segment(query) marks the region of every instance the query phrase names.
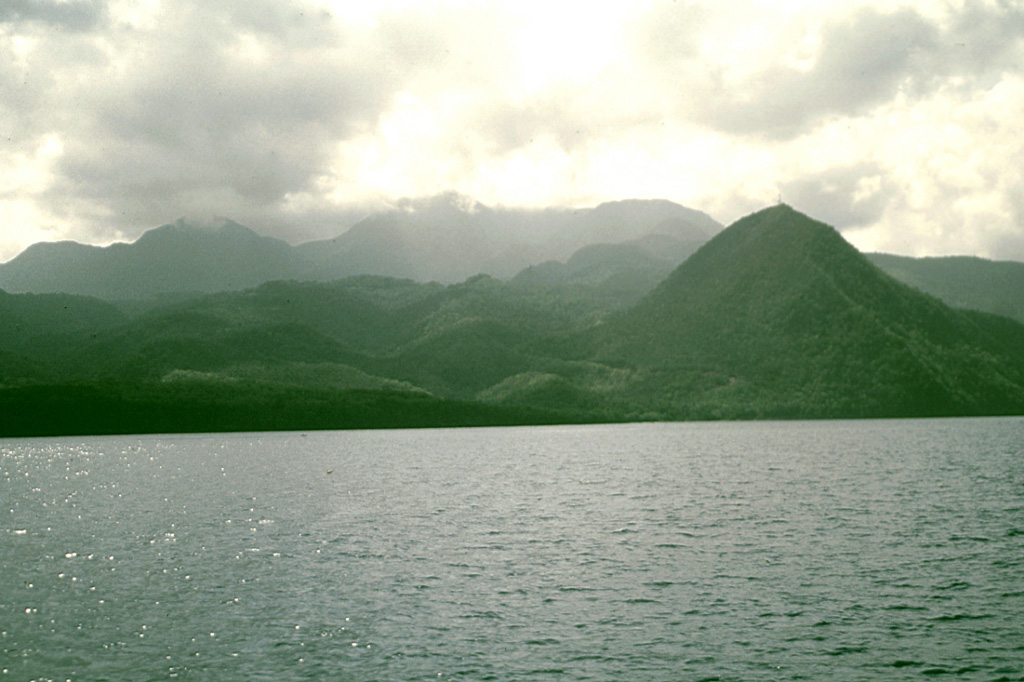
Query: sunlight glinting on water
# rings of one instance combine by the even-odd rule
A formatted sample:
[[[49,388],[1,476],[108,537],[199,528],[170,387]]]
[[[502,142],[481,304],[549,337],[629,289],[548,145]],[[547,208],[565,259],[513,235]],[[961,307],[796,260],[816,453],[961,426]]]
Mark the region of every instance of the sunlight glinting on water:
[[[906,680],[945,673],[971,679],[1018,679],[1024,663],[1018,616],[1024,609],[1024,467],[1021,419],[694,424],[15,440],[0,444],[0,679],[325,679],[539,679]]]

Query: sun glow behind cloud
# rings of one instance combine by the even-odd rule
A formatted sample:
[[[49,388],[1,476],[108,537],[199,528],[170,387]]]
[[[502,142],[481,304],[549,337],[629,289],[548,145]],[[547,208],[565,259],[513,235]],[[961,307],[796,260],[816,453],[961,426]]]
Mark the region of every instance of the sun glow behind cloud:
[[[611,3],[600,11],[596,11],[593,2],[548,2],[519,6],[518,12],[524,25],[517,30],[514,40],[516,48],[518,83],[527,94],[565,83],[593,82],[603,71],[624,59],[622,25],[637,8],[626,3]]]
[[[101,243],[134,235],[183,214],[221,214],[292,240],[337,235],[353,212],[454,188],[491,205],[585,205],[628,197],[662,197],[704,210],[726,223],[779,198],[840,228],[857,246],[918,254],[962,252],[1024,259],[1024,198],[1018,113],[1024,108],[1024,10],[993,1],[834,0],[605,3],[381,0],[372,4],[294,0],[81,3],[73,21],[42,0],[23,18],[0,17],[0,121],[3,234],[1,260],[45,234]]]
[[[0,150],[0,225],[19,228],[15,230],[5,229],[0,233],[0,253],[9,248],[18,249],[24,248],[24,241],[26,237],[34,242],[54,239],[54,232],[46,227],[50,217],[37,206],[36,199],[52,184],[52,166],[63,152],[63,145],[56,134],[47,134],[41,138],[39,146],[30,153],[5,153]]]

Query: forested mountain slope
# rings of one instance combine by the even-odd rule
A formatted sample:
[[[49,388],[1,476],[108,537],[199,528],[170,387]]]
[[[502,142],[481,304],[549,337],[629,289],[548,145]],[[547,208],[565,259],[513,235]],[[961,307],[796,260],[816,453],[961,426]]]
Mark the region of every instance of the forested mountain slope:
[[[83,297],[0,294],[0,434],[325,428],[712,418],[820,418],[1024,414],[1024,325],[1004,317],[955,309],[886,275],[829,227],[780,204],[744,218],[711,239],[636,304],[607,291],[606,267],[630,262],[651,265],[637,249],[597,249],[552,272],[554,284],[505,282],[483,275],[450,285],[376,276],[351,277],[332,282],[282,281],[160,305],[131,316],[104,302]]]
[[[781,204],[741,219],[705,245],[635,307],[601,330],[602,344],[597,357],[608,363],[624,363],[641,375],[636,396],[648,396],[658,412],[680,416],[900,416],[1018,412],[1024,409],[1024,327],[1004,318],[956,310],[891,278],[848,244],[835,230]]]
[[[1010,317],[1024,323],[1024,263],[1012,261],[994,261],[975,257],[961,256],[917,258],[876,253],[865,254],[874,264],[901,281],[939,298],[953,307],[973,309]]]

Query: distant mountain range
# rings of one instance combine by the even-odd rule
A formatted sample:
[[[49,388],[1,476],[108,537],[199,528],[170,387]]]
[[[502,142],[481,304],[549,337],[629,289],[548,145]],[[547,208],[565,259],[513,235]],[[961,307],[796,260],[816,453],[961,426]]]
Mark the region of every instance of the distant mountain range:
[[[884,254],[867,254],[868,258],[877,266],[899,280],[937,297],[954,307],[975,309],[1006,316],[1024,322],[1024,263],[1015,261],[995,261],[974,257],[961,256],[916,258]]]
[[[505,282],[483,274],[452,285],[366,275],[326,282],[281,281],[154,305],[142,312],[81,296],[0,293],[0,435],[145,431],[252,430],[677,419],[820,418],[1024,414],[1024,325],[1002,316],[956,309],[892,278],[830,228],[781,204],[748,216],[713,237],[647,292],[609,284],[614,275],[666,267],[657,257],[666,250],[642,235],[616,247],[586,247],[563,263],[538,265]]]
[[[98,247],[69,242],[37,243],[7,263],[0,264],[0,288],[10,293],[62,293],[92,296],[112,301],[143,301],[179,299],[199,294],[242,290],[275,280],[326,281],[367,274],[453,284],[482,273],[509,280],[517,287],[560,291],[563,295],[590,298],[596,295],[625,306],[637,301],[723,227],[703,213],[664,200],[630,200],[606,203],[593,208],[535,210],[491,208],[453,192],[426,199],[403,201],[394,209],[369,216],[334,238],[292,246],[228,220],[200,225],[181,220],[148,231],[134,242]],[[913,258],[883,254],[866,254],[873,263],[896,278],[957,307],[996,313],[1024,322],[1024,263],[991,261],[973,257]]]
[[[427,200],[407,202],[394,210],[369,216],[335,239],[298,245],[297,251],[314,263],[315,278],[325,280],[348,274],[376,274],[447,283],[457,282],[480,273],[507,279],[527,266],[550,260],[564,260],[581,248],[592,244],[622,243],[656,235],[682,244],[700,245],[723,227],[703,213],[663,200],[631,200],[601,204],[595,208],[533,210],[490,208],[460,195],[449,193]]]
[[[67,293],[93,296],[110,300],[138,300],[160,295],[192,294],[244,289],[269,281],[287,279],[323,281],[364,274],[453,283],[481,273],[505,278],[532,264],[566,258],[587,245],[656,238],[672,244],[671,251],[686,255],[723,227],[704,214],[667,201],[626,201],[603,204],[591,209],[518,210],[489,208],[460,195],[449,193],[427,200],[403,202],[397,209],[369,216],[334,239],[305,243],[294,247],[228,220],[200,227],[182,220],[147,231],[135,243],[119,243],[103,248],[70,242],[38,243],[0,267],[0,288],[13,293]]]
[[[133,243],[119,243],[106,247],[84,245],[74,242],[46,242],[35,244],[10,261],[0,265],[0,288],[9,292],[62,293],[86,295],[112,300],[144,299],[163,294],[198,293],[249,288],[269,280],[295,277],[306,266],[287,242],[262,236],[232,221],[201,227],[180,221],[150,230]]]

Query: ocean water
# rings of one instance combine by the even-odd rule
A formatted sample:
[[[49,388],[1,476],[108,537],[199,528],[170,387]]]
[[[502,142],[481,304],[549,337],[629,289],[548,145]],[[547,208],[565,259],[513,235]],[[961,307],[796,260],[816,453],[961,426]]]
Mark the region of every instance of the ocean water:
[[[0,441],[0,681],[21,680],[918,680],[923,679],[1024,680],[1024,418],[902,421],[668,424],[476,429],[76,438]]]

